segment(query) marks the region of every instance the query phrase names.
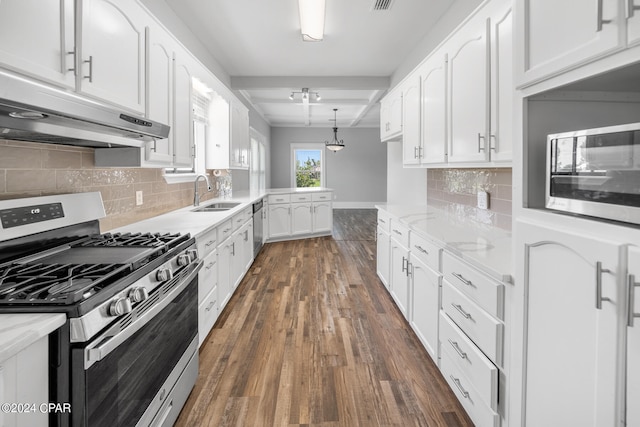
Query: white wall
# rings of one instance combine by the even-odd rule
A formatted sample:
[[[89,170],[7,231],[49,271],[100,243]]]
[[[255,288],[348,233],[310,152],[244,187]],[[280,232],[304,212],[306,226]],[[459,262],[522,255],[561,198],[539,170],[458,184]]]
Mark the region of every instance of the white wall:
[[[392,204],[426,204],[427,198],[427,169],[421,168],[403,168],[402,163],[402,141],[390,141],[385,143],[387,147],[387,203]]]
[[[336,154],[325,149],[326,186],[335,190],[334,207],[356,208],[363,207],[373,207],[374,203],[385,203],[387,192],[387,156],[386,145],[380,142],[379,128],[339,128],[338,137],[344,140],[345,148]],[[325,128],[271,128],[271,188],[287,188],[291,186],[291,154],[290,149],[292,143],[323,143],[334,136],[330,127]]]

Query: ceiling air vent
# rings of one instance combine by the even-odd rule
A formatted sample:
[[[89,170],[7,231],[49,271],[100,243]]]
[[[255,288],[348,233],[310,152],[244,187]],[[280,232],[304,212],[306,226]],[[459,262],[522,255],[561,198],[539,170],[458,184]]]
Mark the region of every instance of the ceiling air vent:
[[[390,9],[394,1],[395,0],[372,0],[372,5],[371,10],[374,11],[386,11]]]

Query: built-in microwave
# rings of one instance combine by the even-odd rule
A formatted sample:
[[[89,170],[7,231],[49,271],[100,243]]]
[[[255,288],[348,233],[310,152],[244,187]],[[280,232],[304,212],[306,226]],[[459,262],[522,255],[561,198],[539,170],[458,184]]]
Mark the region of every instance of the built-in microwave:
[[[547,135],[546,208],[617,221],[640,224],[640,123],[622,125]]]

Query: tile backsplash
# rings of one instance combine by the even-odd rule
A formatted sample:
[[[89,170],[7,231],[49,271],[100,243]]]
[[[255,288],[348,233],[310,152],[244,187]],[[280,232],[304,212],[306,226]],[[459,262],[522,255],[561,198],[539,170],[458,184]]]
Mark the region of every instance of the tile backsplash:
[[[512,217],[512,168],[494,168],[492,169],[429,169],[427,173],[427,203],[432,205],[441,207],[479,222],[510,230]],[[489,210],[477,209],[477,191],[486,191],[489,195]]]
[[[95,167],[93,149],[50,144],[0,140],[0,200],[68,193],[97,191],[101,193],[107,216],[100,220],[101,231],[105,231],[129,224],[193,204],[194,186],[192,182],[169,184],[164,180],[162,168],[103,168]],[[199,183],[202,201],[231,193],[231,176],[229,171],[221,171],[217,176],[209,175],[214,190],[207,193],[203,179]],[[136,207],[136,191],[143,191],[143,204]]]

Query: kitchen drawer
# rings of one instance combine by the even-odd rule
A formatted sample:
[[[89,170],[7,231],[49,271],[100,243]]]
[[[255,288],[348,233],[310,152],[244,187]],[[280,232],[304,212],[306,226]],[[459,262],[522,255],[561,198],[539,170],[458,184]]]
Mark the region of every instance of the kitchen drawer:
[[[439,334],[441,345],[441,350],[447,353],[452,361],[456,364],[458,368],[469,380],[484,402],[493,410],[497,412],[498,404],[498,369],[478,348],[455,324],[443,311],[440,311]]]
[[[246,208],[242,211],[233,216],[232,220],[233,224],[233,231],[237,230],[238,229],[249,220],[252,219],[252,206],[248,206],[250,207]]]
[[[329,192],[321,192],[319,193],[312,193],[312,201],[327,201],[331,200],[331,193]]]
[[[411,253],[415,255],[417,258],[436,271],[440,271],[440,256],[441,248],[436,245],[429,240],[419,235],[415,231],[410,234],[410,247]]]
[[[395,240],[402,245],[407,248],[409,247],[409,228],[402,224],[396,219],[391,219],[390,230],[390,234],[391,238]]]
[[[471,266],[445,251],[444,250],[442,258],[442,270],[444,278],[492,315],[500,319],[504,319],[504,284],[496,281],[490,278]]]
[[[391,218],[387,212],[380,210],[378,210],[378,227],[382,228],[384,231],[389,232],[392,230],[390,228],[391,224]]]
[[[268,197],[268,201],[269,205],[277,204],[290,203],[291,199],[290,194],[278,194],[276,195],[269,195]]]
[[[198,328],[199,346],[201,345],[217,320],[219,310],[218,293],[218,287],[216,286],[211,291],[199,305],[198,310]]]
[[[500,416],[494,411],[484,402],[479,393],[475,388],[472,383],[464,374],[456,363],[452,359],[447,352],[442,352],[441,363],[440,369],[447,382],[475,425],[483,427],[499,427]]]
[[[217,228],[214,228],[207,231],[201,235],[196,238],[196,243],[198,252],[198,256],[203,259],[217,247],[218,240],[217,233]]]
[[[311,193],[306,193],[302,194],[293,194],[290,196],[290,200],[292,203],[297,202],[308,202],[312,201],[312,197]]]
[[[199,303],[201,303],[204,299],[217,284],[218,277],[217,276],[217,267],[218,254],[216,250],[213,250],[203,261],[203,266],[198,275],[198,291]]]
[[[500,365],[502,361],[503,324],[485,311],[462,293],[446,281],[444,281],[442,291],[442,308],[446,313],[456,324],[482,351],[485,355],[495,363]]]
[[[220,244],[225,241],[228,237],[230,237],[233,231],[233,223],[232,219],[229,219],[224,222],[218,226],[218,240],[219,244]]]

